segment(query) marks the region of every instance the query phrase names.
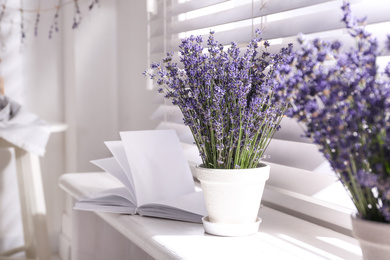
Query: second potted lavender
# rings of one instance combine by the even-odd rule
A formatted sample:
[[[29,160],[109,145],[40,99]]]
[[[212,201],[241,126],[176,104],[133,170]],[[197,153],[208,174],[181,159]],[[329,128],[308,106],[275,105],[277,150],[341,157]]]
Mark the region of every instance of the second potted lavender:
[[[390,63],[381,71],[377,64],[380,53],[379,43],[365,27],[365,19],[353,17],[349,3],[345,1],[342,6],[343,14],[343,21],[351,37],[356,43],[356,47],[352,47],[346,50],[339,41],[329,42],[319,39],[308,41],[302,35],[297,38],[301,47],[294,52],[290,65],[279,71],[285,79],[277,95],[290,102],[292,107],[286,114],[291,117],[297,118],[304,126],[307,135],[318,145],[320,150],[327,159],[356,206],[356,213],[352,214],[351,220],[353,233],[360,243],[364,259],[390,259],[390,112]],[[390,36],[384,46],[390,51]]]

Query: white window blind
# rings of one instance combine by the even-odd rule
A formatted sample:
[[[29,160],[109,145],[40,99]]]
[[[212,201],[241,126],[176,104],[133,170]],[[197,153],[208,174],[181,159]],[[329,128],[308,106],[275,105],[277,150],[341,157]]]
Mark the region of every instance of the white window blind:
[[[215,31],[215,39],[224,45],[229,45],[234,40],[242,49],[249,42],[256,28],[263,29],[263,39],[271,42],[270,52],[276,51],[291,42],[297,47],[296,37],[297,33],[303,33],[310,39],[320,37],[329,40],[339,39],[346,47],[354,45],[354,41],[350,38],[341,21],[342,15],[341,7],[343,2],[339,0],[187,0],[154,0],[153,13],[149,13],[149,54],[150,62],[161,61],[167,51],[177,52],[173,61],[180,62],[177,53],[181,39],[193,35],[202,35],[205,42],[211,30]],[[282,129],[276,135],[266,152],[272,157],[267,161],[271,166],[271,176],[267,184],[263,199],[263,203],[313,220],[346,232],[350,229],[349,215],[353,207],[352,203],[316,146],[302,136],[303,132],[300,126],[293,119],[285,118],[282,122]],[[156,92],[156,98],[160,105],[153,118],[160,121],[158,128],[175,129],[181,140],[191,167],[201,162],[190,131],[183,123],[180,110],[168,102]],[[367,29],[376,35],[380,43],[384,43],[390,19],[390,1],[382,0],[356,0],[351,2],[353,14],[360,17],[367,16],[369,25]]]

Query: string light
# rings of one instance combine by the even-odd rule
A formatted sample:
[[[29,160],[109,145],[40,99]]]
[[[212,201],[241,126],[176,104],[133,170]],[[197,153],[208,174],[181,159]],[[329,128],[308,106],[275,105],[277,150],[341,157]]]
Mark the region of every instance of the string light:
[[[75,29],[79,26],[82,20],[82,16],[79,4],[79,0],[58,0],[58,4],[51,7],[41,8],[41,0],[37,0],[37,8],[23,8],[23,0],[20,0],[20,7],[17,7],[7,4],[7,0],[3,0],[0,6],[0,34],[3,21],[6,13],[19,12],[21,21],[20,22],[20,28],[21,42],[23,43],[24,38],[26,37],[25,26],[25,13],[36,13],[34,24],[34,36],[38,36],[38,29],[41,18],[42,13],[53,11],[55,11],[52,23],[51,23],[48,35],[51,40],[54,32],[59,32],[58,18],[59,20],[59,13],[62,7],[73,3],[74,7],[73,20],[72,28]],[[99,0],[85,0],[91,2],[88,6],[88,10],[92,10],[94,6],[99,5]]]
[[[61,4],[53,6],[54,7],[41,8],[38,10],[40,8],[23,8],[23,11],[26,13],[35,13],[39,11],[42,12],[47,12],[55,10],[58,8],[62,8],[62,7],[73,3],[78,0],[69,0],[65,1],[59,1],[62,2]],[[9,10],[18,11],[22,8],[18,7],[10,6],[5,3],[1,6],[4,8],[5,8]],[[94,4],[94,3],[98,4],[100,2],[97,0],[89,0],[92,2],[90,6]],[[5,0],[4,2],[6,2]]]
[[[50,40],[55,32],[59,32],[59,15],[61,8],[65,6],[73,3],[74,7],[73,10],[73,20],[72,29],[76,29],[80,24],[82,20],[82,16],[79,4],[79,0],[58,0],[57,5],[50,7],[46,8],[42,8],[41,4],[41,0],[34,0],[38,2],[37,3],[36,8],[24,8],[25,0],[20,0],[20,7],[15,7],[6,3],[9,0],[0,0],[0,53],[2,54],[5,49],[5,45],[3,31],[4,23],[9,22],[11,27],[15,24],[13,20],[14,15],[20,15],[20,40],[23,45],[24,40],[26,37],[26,25],[28,14],[35,14],[34,27],[34,36],[38,36],[38,29],[42,14],[48,12],[54,12],[52,23],[50,25],[48,36]],[[1,72],[2,62],[0,58],[0,96],[4,94],[4,79]],[[88,5],[88,10],[90,11],[95,7],[93,6],[99,5],[99,0],[82,0],[86,2],[91,1]],[[8,21],[9,15],[12,17]],[[11,1],[14,3],[16,1]]]

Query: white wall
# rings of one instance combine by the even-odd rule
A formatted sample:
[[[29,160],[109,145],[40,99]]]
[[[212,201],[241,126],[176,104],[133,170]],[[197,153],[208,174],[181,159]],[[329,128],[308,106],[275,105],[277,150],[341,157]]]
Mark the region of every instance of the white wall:
[[[95,9],[84,17],[80,26],[77,30],[73,30],[69,27],[65,27],[65,37],[63,43],[64,53],[63,58],[65,83],[64,87],[66,119],[70,127],[68,135],[71,139],[67,140],[68,159],[70,163],[69,171],[86,171],[96,169],[89,161],[107,155],[104,149],[103,141],[117,138],[118,121],[117,116],[117,64],[116,47],[117,43],[116,36],[116,1],[100,1],[101,8]],[[64,25],[72,23],[73,6],[67,6],[64,10]]]
[[[117,14],[118,44],[117,53],[118,51],[118,87],[119,107],[118,116],[119,128],[121,131],[126,130],[134,130],[155,129],[157,122],[151,120],[151,116],[158,106],[154,101],[159,94],[155,91],[146,90],[146,79],[142,74],[147,68],[147,40],[147,24],[146,1],[141,1],[117,0]]]
[[[71,125],[67,135],[67,147],[68,171],[85,171],[98,170],[88,161],[110,155],[102,142],[109,140],[114,140],[120,138],[118,132],[128,130],[150,129],[155,127],[155,122],[151,121],[150,117],[156,107],[153,103],[154,92],[145,89],[146,81],[142,74],[147,65],[146,59],[147,55],[146,43],[147,31],[146,2],[122,0],[114,1],[102,0],[99,8],[90,12],[78,30],[65,29],[64,53],[65,97],[66,120]],[[69,8],[68,15],[64,17],[64,24],[68,24],[73,17],[69,14],[73,11]]]
[[[6,79],[6,93],[11,95],[30,110],[49,122],[66,122],[69,128],[65,133],[55,133],[51,135],[45,156],[41,161],[49,222],[49,229],[53,252],[58,251],[58,235],[61,230],[61,217],[64,205],[64,196],[58,185],[58,178],[66,172],[98,171],[89,161],[109,155],[103,141],[119,139],[119,131],[129,130],[152,129],[157,125],[150,118],[157,105],[153,103],[156,92],[146,90],[146,80],[141,73],[146,69],[147,45],[146,47],[147,29],[146,1],[126,0],[99,0],[100,6],[88,13],[87,6],[92,1],[80,0],[83,17],[81,25],[75,30],[71,29],[73,18],[73,5],[69,4],[62,8],[60,15],[60,32],[53,34],[53,39],[48,40],[48,30],[54,15],[41,16],[39,35],[35,38],[32,34],[34,18],[30,20],[29,33],[22,48],[23,52],[19,53],[20,46],[17,28],[14,31],[14,44],[9,45],[15,55],[3,59],[2,71],[8,73]],[[0,212],[0,223],[10,216],[8,212]],[[41,5],[53,6],[53,0],[42,0]],[[14,183],[9,189],[17,189]],[[0,164],[9,163],[2,159]],[[7,72],[13,67],[12,73]]]

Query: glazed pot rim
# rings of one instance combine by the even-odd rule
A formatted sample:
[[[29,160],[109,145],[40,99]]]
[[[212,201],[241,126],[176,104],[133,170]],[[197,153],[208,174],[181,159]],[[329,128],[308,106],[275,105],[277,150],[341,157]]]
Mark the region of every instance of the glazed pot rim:
[[[196,166],[196,177],[201,183],[208,182],[235,183],[260,182],[264,182],[269,179],[270,173],[270,166],[262,163],[262,166],[257,168],[237,169],[223,169],[205,168],[200,166]]]
[[[365,219],[360,216],[359,212],[354,212],[352,213],[351,214],[351,218],[353,221],[360,222],[364,222],[369,223],[375,225],[390,225],[390,223],[376,221],[368,219]]]
[[[237,171],[248,170],[261,168],[266,167],[270,167],[270,165],[263,162],[259,162],[257,167],[251,168],[245,168],[229,169],[221,169],[209,168],[203,167],[203,163],[199,164],[198,164],[194,167],[201,169],[207,169],[215,171],[224,171],[228,170]]]

